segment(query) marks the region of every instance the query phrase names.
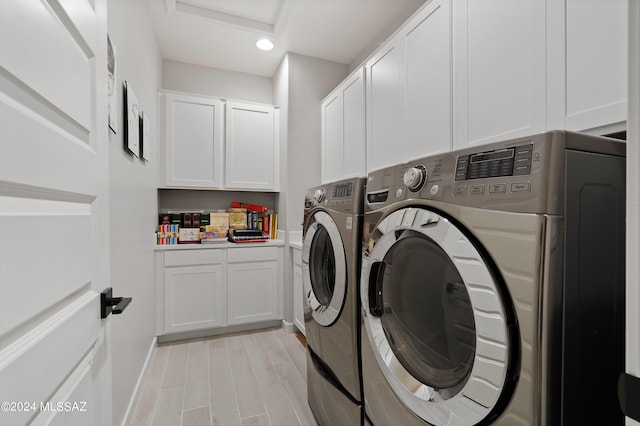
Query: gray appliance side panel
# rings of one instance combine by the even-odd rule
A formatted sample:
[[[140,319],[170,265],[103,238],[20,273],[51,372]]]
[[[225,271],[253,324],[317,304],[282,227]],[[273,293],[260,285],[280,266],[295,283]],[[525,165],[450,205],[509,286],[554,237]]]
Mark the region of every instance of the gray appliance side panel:
[[[566,150],[565,260],[565,281],[563,303],[564,320],[561,421],[553,424],[592,424],[623,425],[624,419],[617,400],[617,377],[624,370],[625,348],[625,295],[625,157]],[[585,410],[585,401],[594,401],[596,410]]]

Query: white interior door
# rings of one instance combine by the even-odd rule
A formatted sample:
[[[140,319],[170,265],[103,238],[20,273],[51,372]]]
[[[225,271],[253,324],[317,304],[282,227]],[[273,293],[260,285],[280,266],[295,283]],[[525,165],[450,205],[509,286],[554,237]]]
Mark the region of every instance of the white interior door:
[[[0,424],[45,424],[82,425],[111,424],[111,369],[109,324],[100,317],[100,291],[109,284],[108,197],[106,0],[3,0],[0,4],[0,217],[1,224],[0,264]]]

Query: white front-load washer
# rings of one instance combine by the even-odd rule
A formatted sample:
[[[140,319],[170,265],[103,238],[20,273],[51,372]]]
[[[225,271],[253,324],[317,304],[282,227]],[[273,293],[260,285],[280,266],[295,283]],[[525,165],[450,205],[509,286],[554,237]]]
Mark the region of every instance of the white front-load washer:
[[[369,173],[366,192],[361,282],[363,387],[366,421],[375,425],[564,425],[593,424],[622,425],[624,420],[616,399],[617,377],[624,368],[625,144],[611,139],[561,131],[554,131],[425,158]]]
[[[307,374],[308,402],[319,425],[360,425],[363,418],[360,360],[360,334],[359,281],[364,189],[366,178],[359,177],[326,184],[308,190],[305,200],[303,231],[302,264],[303,291],[307,305],[305,311],[305,327],[307,342]]]

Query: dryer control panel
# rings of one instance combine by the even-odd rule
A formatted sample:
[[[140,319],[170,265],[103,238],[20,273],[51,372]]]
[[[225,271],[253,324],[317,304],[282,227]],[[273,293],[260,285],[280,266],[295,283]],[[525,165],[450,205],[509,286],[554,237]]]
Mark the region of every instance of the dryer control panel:
[[[493,210],[530,213],[562,214],[564,202],[565,162],[566,151],[578,151],[609,155],[624,156],[625,143],[608,138],[566,131],[550,131],[542,133],[431,156],[370,172],[368,176],[365,203],[365,211],[379,210],[396,203],[411,204],[423,200]]]
[[[529,143],[513,147],[503,148],[458,156],[457,159],[455,175],[455,181],[491,178],[495,177],[516,176],[529,175],[531,171],[533,148],[533,144]]]

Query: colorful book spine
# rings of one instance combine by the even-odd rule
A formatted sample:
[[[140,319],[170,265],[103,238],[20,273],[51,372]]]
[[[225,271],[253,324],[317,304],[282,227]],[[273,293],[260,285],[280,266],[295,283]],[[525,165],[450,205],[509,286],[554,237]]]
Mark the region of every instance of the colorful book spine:
[[[179,227],[177,224],[162,224],[158,226],[157,239],[157,245],[170,245],[178,243]]]

